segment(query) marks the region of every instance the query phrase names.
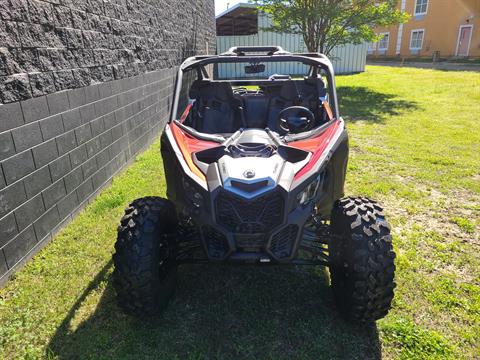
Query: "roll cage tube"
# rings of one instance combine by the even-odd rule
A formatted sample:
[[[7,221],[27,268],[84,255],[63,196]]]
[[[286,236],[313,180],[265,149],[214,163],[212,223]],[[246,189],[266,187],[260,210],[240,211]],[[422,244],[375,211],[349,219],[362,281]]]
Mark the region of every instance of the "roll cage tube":
[[[331,100],[331,105],[334,118],[340,118],[338,106],[333,66],[330,61],[325,55],[318,53],[295,54],[285,53],[280,53],[277,55],[245,55],[239,56],[225,55],[203,56],[198,56],[187,58],[180,66],[177,75],[175,86],[174,98],[171,107],[170,118],[169,123],[177,119],[177,111],[184,71],[192,69],[196,69],[198,78],[202,78],[207,74],[204,67],[210,64],[248,62],[256,63],[263,62],[274,62],[297,61],[303,64],[321,68],[326,71],[326,75],[329,85],[328,89]],[[264,83],[272,83],[268,80],[223,80],[223,82],[227,82],[233,85],[258,85]],[[217,81],[222,83],[222,80]]]

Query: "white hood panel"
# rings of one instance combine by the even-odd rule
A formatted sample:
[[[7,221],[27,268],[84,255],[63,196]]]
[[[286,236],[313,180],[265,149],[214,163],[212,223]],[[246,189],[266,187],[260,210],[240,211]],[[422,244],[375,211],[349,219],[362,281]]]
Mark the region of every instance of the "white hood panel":
[[[256,157],[247,157],[233,158],[229,156],[224,156],[218,160],[218,166],[223,186],[227,190],[247,198],[252,198],[270,190],[274,188],[279,184],[284,187],[288,182],[288,189],[293,179],[294,173],[289,167],[288,174],[283,174],[285,162],[279,155],[276,154],[268,158]],[[261,181],[263,185],[254,191],[245,191],[231,183],[253,184]],[[289,178],[285,180],[285,175]]]

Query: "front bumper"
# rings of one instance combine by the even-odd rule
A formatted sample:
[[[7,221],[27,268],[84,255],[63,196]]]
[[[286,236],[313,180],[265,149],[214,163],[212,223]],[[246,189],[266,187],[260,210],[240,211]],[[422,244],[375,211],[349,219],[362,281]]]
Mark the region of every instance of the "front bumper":
[[[209,201],[210,212],[200,210],[189,215],[199,227],[203,247],[208,258],[213,261],[269,262],[289,262],[295,258],[302,236],[302,231],[305,223],[311,216],[313,209],[313,202],[302,207],[295,204],[296,194],[288,193],[279,186],[271,191],[255,198],[249,199],[242,198],[223,189],[213,192]]]

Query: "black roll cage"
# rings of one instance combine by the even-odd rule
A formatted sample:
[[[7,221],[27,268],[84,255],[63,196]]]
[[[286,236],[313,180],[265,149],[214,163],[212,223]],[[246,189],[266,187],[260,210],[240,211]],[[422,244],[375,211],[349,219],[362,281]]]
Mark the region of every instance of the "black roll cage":
[[[325,71],[328,83],[329,102],[335,119],[340,118],[337,99],[333,67],[330,61],[325,55],[318,53],[291,53],[284,51],[281,47],[275,46],[257,47],[253,46],[251,47],[235,47],[231,48],[225,53],[218,55],[206,55],[190,57],[185,60],[179,67],[175,84],[174,98],[172,103],[169,123],[178,119],[177,112],[183,77],[183,73],[188,70],[196,69],[198,78],[203,78],[208,77],[208,73],[205,67],[206,65],[222,63],[244,63],[246,62],[255,63],[296,61],[311,66],[309,75],[313,75],[317,73],[319,68]],[[232,85],[238,86],[271,84],[272,80],[262,79],[238,79],[236,80],[213,80],[216,82],[226,82]],[[264,55],[248,55],[247,52],[268,52]],[[276,82],[289,81],[282,79],[277,79]]]

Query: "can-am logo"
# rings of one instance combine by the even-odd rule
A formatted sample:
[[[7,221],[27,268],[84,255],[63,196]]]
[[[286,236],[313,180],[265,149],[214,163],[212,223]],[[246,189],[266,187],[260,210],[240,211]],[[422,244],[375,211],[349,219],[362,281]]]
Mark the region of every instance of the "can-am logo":
[[[249,169],[250,170],[246,170],[243,174],[245,178],[253,178],[255,176],[255,172],[254,171]]]

